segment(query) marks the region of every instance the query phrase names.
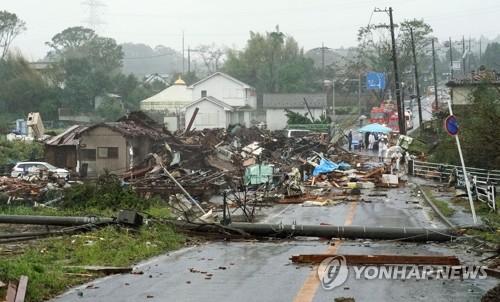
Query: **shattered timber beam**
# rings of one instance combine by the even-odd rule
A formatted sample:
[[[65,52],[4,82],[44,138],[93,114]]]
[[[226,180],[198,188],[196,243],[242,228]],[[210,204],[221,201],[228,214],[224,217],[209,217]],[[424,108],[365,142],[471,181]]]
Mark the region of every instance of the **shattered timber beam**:
[[[401,265],[405,264],[412,265],[460,265],[460,260],[455,256],[430,256],[400,255],[340,255],[345,258],[348,265]],[[294,255],[289,259],[294,263],[310,263],[315,264],[320,263],[326,258],[334,256],[341,256],[339,255],[329,254],[306,254],[302,255]]]
[[[229,226],[255,236],[265,236],[280,237],[301,236],[333,238],[366,239],[392,240],[413,241],[449,241],[461,234],[451,229],[437,229],[409,227],[377,227],[355,226],[308,225],[294,225],[251,223],[232,223]]]

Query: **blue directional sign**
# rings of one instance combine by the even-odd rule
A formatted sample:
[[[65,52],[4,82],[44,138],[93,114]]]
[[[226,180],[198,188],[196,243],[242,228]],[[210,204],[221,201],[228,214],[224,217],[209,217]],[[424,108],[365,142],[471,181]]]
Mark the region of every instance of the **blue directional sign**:
[[[459,127],[458,122],[455,116],[453,115],[449,115],[445,120],[445,128],[448,133],[453,136],[457,135],[459,130]]]
[[[366,85],[368,90],[381,90],[385,89],[385,75],[384,73],[374,72],[368,72],[366,78]]]

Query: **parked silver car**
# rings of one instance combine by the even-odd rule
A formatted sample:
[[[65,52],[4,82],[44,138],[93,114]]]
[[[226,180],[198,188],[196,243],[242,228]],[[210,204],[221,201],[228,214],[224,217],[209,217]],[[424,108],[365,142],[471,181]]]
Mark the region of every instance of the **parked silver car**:
[[[11,172],[11,177],[18,177],[28,175],[38,175],[42,171],[47,171],[52,173],[60,178],[68,179],[70,174],[68,170],[56,167],[46,162],[18,162],[13,168]]]

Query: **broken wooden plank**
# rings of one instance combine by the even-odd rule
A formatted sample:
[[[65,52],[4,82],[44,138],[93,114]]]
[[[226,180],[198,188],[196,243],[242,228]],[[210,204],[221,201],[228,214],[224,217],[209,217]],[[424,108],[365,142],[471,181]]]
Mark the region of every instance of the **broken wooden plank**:
[[[133,268],[131,267],[120,267],[100,266],[66,266],[63,268],[82,270],[90,272],[103,273],[108,275],[111,274],[117,274],[128,273],[132,272]]]
[[[370,171],[361,177],[365,178],[363,179],[369,178],[377,174],[383,174],[383,173],[385,169],[384,167],[378,167],[380,168],[376,168]]]
[[[485,268],[485,272],[486,272],[488,276],[493,276],[491,277],[499,278],[500,280],[500,270],[491,268]]]
[[[26,276],[21,276],[19,282],[16,295],[15,298],[15,302],[24,302],[26,294],[28,281],[28,277]]]
[[[6,295],[5,302],[15,302],[15,299],[17,290],[17,286],[15,283],[11,282],[9,282]]]
[[[348,265],[398,265],[403,264],[426,265],[459,265],[460,263],[459,259],[455,256],[427,256],[419,255],[421,256],[407,255],[346,255],[324,254],[305,254],[301,255],[295,255],[290,258],[293,263],[321,263],[325,258],[336,256],[344,256]]]

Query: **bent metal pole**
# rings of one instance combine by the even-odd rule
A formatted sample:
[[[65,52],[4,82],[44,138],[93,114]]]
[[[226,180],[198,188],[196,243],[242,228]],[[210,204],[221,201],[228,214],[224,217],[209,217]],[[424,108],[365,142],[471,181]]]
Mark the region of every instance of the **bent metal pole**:
[[[463,175],[464,177],[467,193],[471,211],[474,224],[477,224],[477,219],[471,192],[471,187],[467,173],[461,146],[459,136],[458,138],[458,133],[452,136],[455,136],[457,148],[458,150],[461,163]],[[452,107],[450,99],[448,99],[448,103],[449,113],[451,117],[453,114]]]

